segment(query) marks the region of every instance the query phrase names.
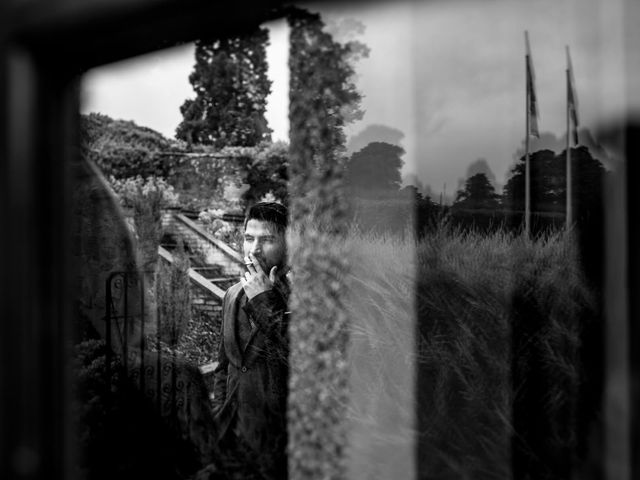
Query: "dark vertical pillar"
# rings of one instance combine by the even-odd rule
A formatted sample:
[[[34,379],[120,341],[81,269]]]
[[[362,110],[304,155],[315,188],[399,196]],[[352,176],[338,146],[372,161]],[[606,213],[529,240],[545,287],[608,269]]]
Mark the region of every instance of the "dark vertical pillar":
[[[2,145],[0,186],[3,196],[0,214],[2,229],[1,292],[2,330],[0,334],[2,365],[0,436],[2,462],[0,475],[3,479],[24,478],[70,478],[69,462],[69,377],[67,371],[67,347],[70,336],[70,315],[66,248],[68,244],[67,162],[77,108],[75,91],[55,81],[56,75],[33,54],[12,44],[4,43],[1,54],[2,85]]]
[[[628,339],[630,390],[631,443],[630,448],[631,470],[630,479],[640,478],[640,417],[639,413],[640,403],[640,264],[640,256],[637,249],[640,244],[640,208],[638,200],[634,194],[640,179],[640,166],[637,161],[640,150],[639,146],[640,124],[633,118],[626,131],[627,180],[628,244],[628,285],[629,295],[628,330],[629,334]]]

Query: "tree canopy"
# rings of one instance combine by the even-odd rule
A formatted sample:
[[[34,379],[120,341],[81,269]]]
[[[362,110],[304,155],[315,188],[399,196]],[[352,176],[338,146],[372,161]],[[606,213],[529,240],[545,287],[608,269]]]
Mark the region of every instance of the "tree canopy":
[[[325,29],[325,25],[320,16],[302,9],[294,7],[289,9],[287,18],[290,28],[290,98],[289,115],[291,122],[292,179],[294,191],[303,194],[304,185],[311,176],[323,178],[335,178],[345,147],[344,125],[362,117],[360,106],[361,97],[353,82],[354,71],[353,66],[358,57],[367,53],[359,42],[338,43]],[[328,184],[322,188],[334,188]]]
[[[112,176],[118,179],[140,176],[144,178],[151,176],[168,177],[171,169],[170,163],[157,157],[159,152],[166,152],[174,147],[174,142],[166,138],[161,134],[147,127],[140,126],[131,121],[115,120],[105,115],[97,113],[92,113],[88,115],[82,115],[80,123],[82,148],[85,156],[96,164],[107,177]]]
[[[404,150],[398,146],[383,142],[372,142],[351,156],[346,166],[346,179],[349,185],[358,189],[377,190],[398,190],[401,183],[401,179],[400,170],[404,162],[400,157],[404,154]]]
[[[464,188],[458,191],[456,197],[453,208],[475,209],[495,209],[499,206],[498,197],[493,186],[485,173],[476,173],[466,180]]]
[[[249,185],[249,189],[243,194],[243,200],[245,204],[250,205],[258,201],[266,195],[270,193],[275,197],[275,199],[286,205],[288,204],[288,174],[289,164],[288,145],[282,142],[277,142],[273,144],[264,145],[257,150],[252,162],[246,166],[246,173],[244,181]]]
[[[532,212],[564,212],[566,207],[566,151],[561,152],[557,156],[552,150],[541,150],[530,154],[531,193]],[[571,149],[572,183],[574,211],[584,213],[601,209],[602,200],[602,183],[605,172],[604,168],[600,161],[594,158],[587,147],[582,146]],[[525,181],[525,160],[524,155],[511,171],[511,175],[504,188],[503,197],[504,204],[513,210],[524,211]]]
[[[227,146],[254,146],[264,140],[270,140],[270,133],[265,116],[267,95],[270,93],[271,83],[267,76],[266,47],[268,43],[268,30],[258,27],[252,34],[236,37],[218,39],[214,41],[202,40],[196,41],[195,64],[194,69],[189,78],[196,94],[196,99],[187,99],[180,108],[183,119],[176,131],[176,137],[191,143],[197,143],[213,145],[219,148]]]
[[[234,180],[237,184],[246,183],[250,187],[243,195],[243,201],[249,203],[257,201],[269,193],[282,202],[287,203],[288,157],[288,146],[283,142],[272,143],[264,142],[255,147],[226,147],[221,149],[205,145],[193,145],[186,150],[184,143],[167,139],[157,132],[129,121],[115,120],[105,115],[93,113],[81,116],[81,130],[83,154],[97,165],[106,177],[111,179],[114,186],[127,179],[165,179],[179,195],[181,206],[197,210],[209,207],[212,201],[222,202],[225,183]]]

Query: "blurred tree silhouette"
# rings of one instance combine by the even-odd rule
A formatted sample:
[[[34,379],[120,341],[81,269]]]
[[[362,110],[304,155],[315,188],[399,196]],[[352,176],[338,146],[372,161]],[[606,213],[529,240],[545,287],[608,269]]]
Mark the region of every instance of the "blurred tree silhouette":
[[[81,132],[81,145],[84,156],[94,162],[107,177],[112,176],[117,179],[121,179],[139,176],[146,178],[150,176],[168,178],[171,174],[171,162],[169,157],[164,156],[164,161],[160,161],[157,156],[158,152],[169,152],[174,146],[174,142],[167,139],[161,134],[149,128],[138,125],[131,121],[115,120],[105,115],[97,113],[92,113],[88,115],[82,115],[80,120]]]
[[[189,79],[196,93],[196,99],[187,99],[180,108],[183,119],[176,131],[176,137],[191,143],[211,144],[219,148],[226,146],[254,146],[264,140],[270,140],[270,133],[265,116],[267,96],[270,92],[271,83],[267,76],[266,47],[268,43],[268,29],[258,28],[252,34],[239,37],[218,39],[214,41],[202,40],[196,41],[196,63]]]
[[[351,187],[368,191],[379,190],[398,190],[401,183],[400,170],[404,162],[400,157],[405,153],[401,147],[383,142],[371,142],[361,150],[353,154],[346,165],[346,180]]]
[[[557,155],[550,150],[540,150],[530,155],[531,181],[531,194],[532,212],[565,212],[566,206],[566,155],[564,151]],[[593,157],[587,147],[582,146],[571,149],[573,200],[572,201],[577,222],[583,220],[589,216],[597,214],[601,210],[603,190],[602,186],[605,170],[601,162]],[[511,209],[519,211],[524,209],[525,171],[524,156],[513,168],[503,192],[503,203]]]
[[[288,12],[288,21],[291,29],[289,66],[291,74],[290,85],[291,152],[294,157],[291,165],[292,191],[303,192],[295,184],[303,185],[312,176],[326,177],[325,168],[335,168],[335,161],[340,161],[345,149],[344,125],[362,117],[363,113],[360,108],[361,96],[353,82],[354,69],[352,64],[363,54],[362,43],[351,41],[343,44],[334,40],[330,33],[325,31],[325,25],[320,16],[298,8],[291,8]],[[305,132],[316,132],[316,135],[297,135],[294,128],[297,123],[304,123]],[[326,184],[329,189],[333,186]]]
[[[402,196],[415,202],[419,202],[424,200],[424,198],[418,187],[412,185],[408,185],[403,187],[399,192]]]
[[[246,205],[250,205],[261,200],[266,195],[270,193],[277,200],[286,205],[288,204],[288,180],[289,158],[288,145],[283,142],[277,142],[272,144],[263,144],[261,148],[257,148],[252,162],[247,165],[246,169],[246,173],[244,181],[249,185],[249,189],[244,193],[242,198]]]
[[[453,208],[478,209],[494,209],[498,208],[499,204],[498,200],[499,196],[495,193],[495,189],[487,177],[484,173],[478,173],[468,178],[463,189],[457,192],[456,200],[453,205]]]

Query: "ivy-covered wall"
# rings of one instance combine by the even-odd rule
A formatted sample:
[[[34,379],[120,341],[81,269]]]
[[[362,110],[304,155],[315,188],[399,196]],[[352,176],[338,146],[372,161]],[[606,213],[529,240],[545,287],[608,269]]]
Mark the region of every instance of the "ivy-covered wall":
[[[295,9],[289,16],[290,31],[290,169],[292,241],[290,261],[293,273],[292,316],[289,333],[291,345],[290,358],[291,371],[288,410],[289,440],[289,473],[291,479],[335,479],[346,478],[347,467],[346,450],[348,387],[347,349],[349,340],[344,302],[344,279],[348,268],[341,240],[346,232],[347,208],[342,186],[342,169],[344,142],[342,112],[351,107],[357,109],[358,96],[349,80],[353,72],[346,57],[349,48],[336,42],[323,29],[324,25],[319,16]]]

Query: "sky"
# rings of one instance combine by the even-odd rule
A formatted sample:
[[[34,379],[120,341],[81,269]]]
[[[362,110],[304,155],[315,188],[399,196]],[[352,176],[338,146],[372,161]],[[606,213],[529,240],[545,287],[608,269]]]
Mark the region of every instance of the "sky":
[[[625,82],[640,81],[640,74],[624,65],[624,0],[544,0],[400,1],[393,2],[322,4],[307,4],[309,9],[319,11],[331,26],[346,18],[363,24],[365,30],[346,33],[370,47],[369,57],[357,62],[355,82],[363,96],[364,118],[346,128],[352,150],[362,147],[365,141],[393,141],[405,148],[403,175],[407,180],[415,176],[436,194],[444,190],[452,196],[471,165],[483,158],[495,177],[498,188],[504,184],[518,150],[523,146],[525,127],[524,30],[529,31],[540,111],[539,126],[544,140],[532,143],[532,150],[552,145],[560,150],[566,127],[565,45],[570,47],[579,104],[580,127],[593,132],[621,116],[630,105],[625,95]],[[192,44],[92,70],[84,77],[82,112],[97,111],[116,118],[132,120],[172,138],[180,119],[179,106],[194,95],[187,78],[194,64]],[[283,22],[270,24],[271,44],[268,49],[269,75],[273,83],[266,116],[275,140],[288,138],[287,29]],[[338,39],[346,32],[337,28]]]
[[[175,131],[182,118],[180,108],[186,99],[196,97],[188,78],[195,64],[195,47],[192,42],[181,46],[107,65],[91,70],[85,74],[82,80],[81,97],[81,113],[99,112],[116,119],[133,120],[138,124],[154,129],[169,138],[174,138]],[[288,118],[288,31],[284,21],[276,21],[265,25],[270,30],[270,44],[267,49],[268,75],[273,82],[272,91],[268,99],[266,116],[270,127],[273,131],[271,139],[287,141],[289,125]]]

